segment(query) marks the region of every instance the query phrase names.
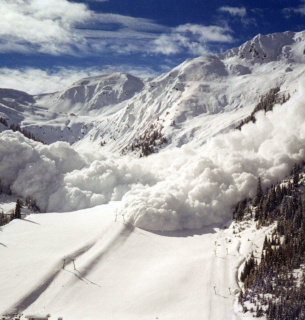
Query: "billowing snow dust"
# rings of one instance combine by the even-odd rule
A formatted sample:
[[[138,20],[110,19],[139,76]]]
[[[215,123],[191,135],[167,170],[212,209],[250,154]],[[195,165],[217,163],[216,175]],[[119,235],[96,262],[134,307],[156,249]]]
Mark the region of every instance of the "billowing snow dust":
[[[233,130],[210,139],[202,147],[194,146],[191,142],[180,148],[168,149],[148,157],[139,159],[128,155],[121,157],[106,153],[99,154],[81,153],[76,151],[67,143],[61,142],[45,145],[27,139],[19,133],[4,130],[0,135],[0,173],[2,184],[11,185],[12,191],[25,197],[30,195],[41,209],[48,212],[57,211],[62,212],[91,207],[114,200],[123,200],[117,213],[122,214],[135,226],[150,230],[175,230],[183,228],[199,228],[215,222],[222,222],[231,217],[232,209],[235,204],[246,197],[254,195],[258,176],[262,178],[263,186],[269,186],[289,174],[293,163],[302,161],[305,156],[305,94],[304,85],[300,85],[300,90],[285,104],[276,106],[272,112],[258,113],[256,123],[250,123],[242,127],[241,131]]]

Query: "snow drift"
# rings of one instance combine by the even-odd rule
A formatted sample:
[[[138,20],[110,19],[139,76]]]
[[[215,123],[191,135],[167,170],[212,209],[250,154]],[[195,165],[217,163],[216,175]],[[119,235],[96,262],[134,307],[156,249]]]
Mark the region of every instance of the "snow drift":
[[[43,211],[69,211],[93,206],[115,200],[123,200],[120,212],[135,226],[151,230],[173,230],[185,228],[197,228],[216,222],[222,222],[231,216],[232,208],[239,200],[254,195],[258,175],[262,178],[263,186],[268,186],[283,178],[289,173],[294,162],[302,162],[305,158],[305,86],[303,81],[299,93],[294,95],[286,104],[276,106],[272,112],[257,114],[257,123],[250,123],[242,127],[241,131],[235,130],[210,139],[203,147],[195,149],[191,143],[181,148],[159,153],[143,159],[137,159],[127,156],[121,158],[106,154],[92,161],[93,155],[89,157],[78,153],[66,143],[57,142],[48,146],[28,140],[20,134],[7,131],[0,134],[0,176],[3,184],[11,185],[12,191],[23,196],[32,196]]]

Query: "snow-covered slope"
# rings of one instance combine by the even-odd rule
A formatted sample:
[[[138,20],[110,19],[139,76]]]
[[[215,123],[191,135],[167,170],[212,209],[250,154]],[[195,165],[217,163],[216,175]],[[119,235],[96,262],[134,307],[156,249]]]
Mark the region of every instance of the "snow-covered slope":
[[[234,320],[239,319],[234,312],[235,295],[239,290],[237,279],[238,268],[257,241],[263,242],[264,232],[255,233],[251,230],[243,236],[247,241],[233,234],[233,229],[224,230],[218,227],[170,233],[150,233],[124,223],[122,216],[116,216],[117,202],[107,205],[81,211],[62,214],[32,214],[25,220],[17,220],[2,228],[0,235],[0,244],[1,255],[6,259],[0,259],[0,283],[1,287],[0,314],[24,313],[22,319],[29,314],[51,314],[51,320],[62,316],[65,320],[118,319],[187,319],[198,320],[205,319],[222,320],[227,319]]]
[[[115,105],[129,99],[134,96],[134,94],[142,90],[144,84],[142,80],[129,74],[115,73],[114,74],[104,75],[83,79],[75,83],[73,86],[62,92],[56,97],[57,101],[51,106],[57,110],[57,111],[68,112],[74,111],[80,114],[88,115],[89,111],[102,108],[111,105]],[[70,103],[67,105],[67,100]]]
[[[61,92],[36,96],[30,96],[10,90],[1,90],[0,115],[9,119],[9,123],[20,123],[40,139],[48,143],[60,140],[76,143],[79,149],[87,148],[88,142],[97,152],[101,152],[101,142],[105,150],[118,151],[128,153],[133,149],[132,144],[142,144],[154,132],[160,132],[155,139],[150,139],[150,145],[156,140],[155,150],[183,145],[194,139],[200,146],[210,137],[229,129],[241,119],[250,113],[261,97],[274,87],[280,87],[282,93],[292,93],[296,90],[299,77],[303,74],[305,39],[305,33],[286,32],[264,36],[260,34],[240,47],[218,55],[189,59],[171,71],[154,79],[143,80],[127,74],[118,73],[83,79]],[[167,138],[167,143],[158,141],[163,137]]]
[[[115,112],[116,106],[129,99],[137,92],[141,91],[144,85],[142,80],[128,74],[118,73],[107,75],[102,75],[81,80],[62,92],[34,96],[30,96],[25,93],[13,90],[5,89],[1,89],[0,94],[0,116],[8,120],[9,125],[13,123],[17,124],[29,131],[37,138],[47,143],[51,143],[57,141],[66,141],[72,144],[81,139],[89,131],[96,121],[96,116],[100,113]]]

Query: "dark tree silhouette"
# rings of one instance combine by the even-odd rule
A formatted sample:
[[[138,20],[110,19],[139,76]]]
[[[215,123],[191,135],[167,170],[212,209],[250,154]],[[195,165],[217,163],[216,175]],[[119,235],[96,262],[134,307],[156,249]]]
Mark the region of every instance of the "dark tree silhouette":
[[[20,201],[21,200],[17,199],[15,207],[14,218],[15,219],[21,219],[21,206]]]
[[[256,188],[256,193],[253,204],[254,206],[258,206],[263,196],[263,192],[261,182],[260,176],[258,179],[257,190]]]

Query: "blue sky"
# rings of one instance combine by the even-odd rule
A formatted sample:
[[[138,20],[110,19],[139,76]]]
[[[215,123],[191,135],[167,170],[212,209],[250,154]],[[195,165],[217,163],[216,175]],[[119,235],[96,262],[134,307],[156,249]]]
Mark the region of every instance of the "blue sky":
[[[305,1],[277,0],[254,1],[194,0],[69,0],[0,0],[0,87],[12,87],[34,93],[57,90],[82,77],[100,73],[117,71],[128,72],[141,76],[157,75],[170,69],[188,58],[220,52],[239,45],[259,33],[263,34],[286,31],[300,31],[305,29]]]

